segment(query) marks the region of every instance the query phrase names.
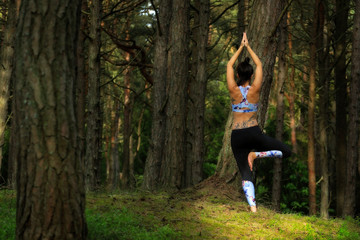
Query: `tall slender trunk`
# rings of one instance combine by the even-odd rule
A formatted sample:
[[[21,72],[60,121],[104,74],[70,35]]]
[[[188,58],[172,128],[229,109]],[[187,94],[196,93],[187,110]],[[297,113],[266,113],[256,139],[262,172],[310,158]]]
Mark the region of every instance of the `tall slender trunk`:
[[[336,0],[335,30],[334,36],[335,38],[335,55],[337,63],[335,67],[335,93],[336,99],[336,141],[336,210],[337,216],[342,216],[345,198],[345,191],[344,184],[346,181],[346,168],[347,132],[347,114],[346,110],[347,104],[347,90],[346,67],[346,58],[345,54],[346,46],[345,47],[346,33],[348,27],[347,18],[348,20],[349,0]]]
[[[309,72],[309,90],[308,113],[308,166],[309,188],[309,214],[312,215],[316,214],[316,187],[315,164],[315,105],[316,97],[315,93],[316,63],[316,41],[318,26],[318,12],[320,0],[316,0],[314,10],[314,18],[311,35],[310,49]]]
[[[8,10],[7,19],[5,27],[3,40],[1,48],[0,57],[1,61],[0,74],[0,178],[1,174],[3,155],[3,147],[5,143],[5,139],[4,137],[7,124],[9,118],[8,111],[9,92],[11,76],[13,67],[14,45],[15,38],[16,24],[18,16],[17,6],[15,0],[9,0],[8,3]]]
[[[120,106],[120,102],[116,99],[113,108],[113,118],[111,118],[111,127],[110,132],[111,136],[109,154],[109,176],[107,184],[109,189],[114,190],[118,188],[120,179],[119,176],[120,171],[119,166],[119,131],[121,122],[120,121],[120,113],[121,109]]]
[[[166,94],[167,90],[166,89],[168,62],[168,54],[169,46],[168,48],[169,35],[170,21],[172,13],[172,0],[160,0],[159,17],[157,24],[157,33],[154,50],[154,69],[153,74],[154,84],[152,88],[152,100],[153,98],[151,141],[150,147],[147,156],[144,172],[144,179],[143,188],[150,190],[153,190],[159,187],[160,183],[160,168],[163,160],[164,154],[166,119],[165,108],[167,103]]]
[[[359,132],[359,128],[360,96],[360,47],[359,49],[360,41],[360,0],[355,0],[355,14],[353,28],[353,33],[352,64],[351,72],[350,91],[349,116],[349,120],[347,153],[346,176],[347,176],[345,188],[345,192],[347,193],[344,204],[344,209],[343,216],[354,216],[355,212],[356,200],[356,177],[357,169],[356,165],[358,160]]]
[[[248,0],[241,0],[243,1],[239,1],[238,6],[237,20],[238,30],[238,38],[239,43],[241,42],[242,38],[242,33],[245,32],[246,29],[248,24]]]
[[[189,98],[187,102],[188,107],[187,116],[187,139],[186,170],[185,174],[186,176],[184,184],[185,187],[199,183],[203,178],[203,173],[202,169],[203,165],[205,151],[204,142],[204,128],[205,100],[207,80],[206,63],[206,51],[208,38],[210,6],[210,0],[196,0],[194,6],[199,11],[195,14],[193,34],[195,42],[193,47],[192,54],[191,74],[190,81],[188,86]]]
[[[287,36],[286,31],[287,19],[284,17],[280,24],[280,33],[279,48],[278,65],[279,70],[277,87],[276,92],[277,92],[276,117],[276,138],[281,142],[283,138],[284,116],[284,90],[285,82],[287,78],[287,63],[286,54]],[[274,168],[272,191],[272,204],[275,210],[280,210],[281,189],[282,167],[282,159],[277,157],[274,161]]]
[[[94,190],[96,183],[96,173],[98,170],[96,167],[99,160],[99,153],[101,146],[101,128],[100,124],[101,120],[100,114],[100,39],[100,24],[101,2],[100,0],[93,0],[90,4],[90,32],[89,36],[90,40],[89,45],[89,79],[87,116],[86,123],[87,121],[86,144],[85,158],[86,164],[86,188],[89,190]]]
[[[329,177],[328,144],[328,137],[327,139],[329,124],[328,120],[329,118],[329,83],[328,78],[329,58],[328,54],[329,50],[329,39],[326,32],[325,25],[325,11],[324,4],[321,0],[319,7],[319,13],[318,17],[319,25],[319,35],[317,39],[318,58],[319,74],[319,85],[322,86],[319,90],[319,142],[320,156],[321,180],[321,189],[320,212],[321,217],[326,219],[329,218]]]
[[[133,104],[130,90],[131,84],[131,67],[127,65],[124,74],[124,87],[125,85],[124,94],[124,104],[123,137],[123,159],[121,179],[121,188],[130,188],[135,187],[131,185],[135,182],[132,179],[135,177],[130,175],[130,146],[131,128],[131,124],[132,108]],[[130,62],[130,53],[126,52],[125,55],[126,62]],[[131,39],[127,30],[127,35],[126,39],[128,40]],[[131,27],[129,19],[127,23],[127,28]]]
[[[183,187],[186,155],[186,117],[187,87],[189,75],[189,24],[189,16],[190,0],[184,0],[182,1],[173,1],[172,8],[173,15],[170,24],[170,42],[168,65],[169,69],[168,76],[169,81],[166,110],[166,122],[165,145],[164,161],[162,163],[160,173],[162,187],[169,188],[179,189]]]
[[[76,50],[80,16],[80,0],[66,1],[41,0],[34,4],[29,1],[23,1],[20,11],[15,48],[16,61],[14,66],[15,82],[14,102],[15,106],[14,118],[17,128],[15,139],[19,143],[16,150],[18,154],[16,220],[16,239],[86,239],[86,225],[84,213],[85,206],[84,171],[83,160],[77,152],[79,146],[75,108],[75,91],[77,56]]]
[[[287,97],[289,104],[290,123],[291,133],[291,138],[292,150],[296,155],[297,151],[296,128],[295,115],[295,90],[296,92],[295,85],[295,65],[293,56],[292,52],[293,48],[292,40],[291,23],[290,25],[291,14],[289,10],[288,12],[287,24],[288,32],[288,51],[291,69],[290,79],[289,83],[289,93]]]

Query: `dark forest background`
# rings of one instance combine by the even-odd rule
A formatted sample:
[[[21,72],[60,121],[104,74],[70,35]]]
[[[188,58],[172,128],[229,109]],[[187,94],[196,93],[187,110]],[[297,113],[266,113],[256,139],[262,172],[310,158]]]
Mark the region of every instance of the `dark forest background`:
[[[70,209],[84,209],[85,192],[105,189],[109,191],[142,188],[150,191],[184,189],[195,185],[210,177],[225,182],[241,191],[240,179],[230,147],[231,112],[229,96],[226,85],[226,65],[242,36],[242,32],[247,32],[250,44],[263,62],[264,76],[258,121],[266,133],[291,145],[294,153],[290,160],[268,159],[256,162],[256,187],[257,201],[283,212],[297,212],[329,218],[329,216],[360,216],[359,175],[359,111],[360,62],[359,53],[359,0],[353,0],[271,0],[267,1],[251,0],[230,1],[226,0],[143,0],[41,1],[4,0],[0,2],[1,67],[0,72],[0,187],[17,189],[18,196],[17,207],[26,219],[35,202],[56,210],[60,203],[50,201],[51,197],[62,200],[64,195],[73,195]],[[83,217],[79,216],[79,230],[84,222]]]

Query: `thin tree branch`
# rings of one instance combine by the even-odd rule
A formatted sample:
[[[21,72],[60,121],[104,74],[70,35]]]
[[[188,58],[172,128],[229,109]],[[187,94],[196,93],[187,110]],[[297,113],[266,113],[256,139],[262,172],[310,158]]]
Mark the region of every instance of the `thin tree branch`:
[[[159,32],[159,36],[162,36],[162,33],[160,21],[156,7],[153,1],[154,0],[150,0],[152,6],[155,12],[156,17],[157,21],[158,30]]]
[[[242,0],[237,0],[235,3],[224,9],[222,13],[216,17],[213,21],[211,21],[209,25],[211,25],[215,23],[217,21],[230,9],[240,2]]]

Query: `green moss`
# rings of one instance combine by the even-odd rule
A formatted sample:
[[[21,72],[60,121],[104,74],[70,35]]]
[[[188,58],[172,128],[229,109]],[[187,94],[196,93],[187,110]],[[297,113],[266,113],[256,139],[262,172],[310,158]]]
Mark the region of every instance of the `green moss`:
[[[305,216],[298,214],[280,214],[260,205],[256,214],[248,211],[247,203],[239,200],[234,200],[223,194],[209,190],[203,189],[199,191],[190,190],[171,194],[161,192],[154,194],[138,191],[133,192],[101,193],[92,193],[87,195],[86,216],[88,228],[88,239],[106,239],[110,240],[121,239],[228,239],[340,239],[360,239],[360,220],[351,218],[326,220],[313,216]],[[0,226],[0,239],[14,239],[15,225],[15,193],[11,191],[0,191]]]

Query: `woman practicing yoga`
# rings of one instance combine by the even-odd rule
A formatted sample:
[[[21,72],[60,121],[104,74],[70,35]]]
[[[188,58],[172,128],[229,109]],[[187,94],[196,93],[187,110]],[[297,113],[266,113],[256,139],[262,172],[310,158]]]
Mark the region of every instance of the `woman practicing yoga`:
[[[252,212],[256,212],[255,191],[252,176],[253,161],[257,158],[271,157],[286,158],[290,156],[291,152],[290,148],[281,142],[262,133],[258,125],[256,116],[263,74],[261,61],[251,48],[244,32],[240,47],[231,58],[227,65],[227,83],[232,103],[233,121],[231,139],[231,146],[239,169],[242,177],[242,183],[243,189]],[[235,81],[233,66],[244,47],[247,49],[256,67],[254,80],[250,87],[250,81],[254,72],[252,67],[249,63],[250,59],[247,57],[244,62],[239,63],[236,69],[237,77]]]

